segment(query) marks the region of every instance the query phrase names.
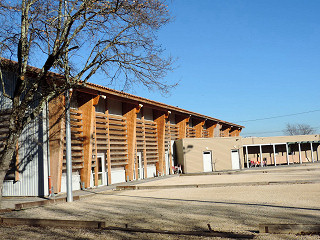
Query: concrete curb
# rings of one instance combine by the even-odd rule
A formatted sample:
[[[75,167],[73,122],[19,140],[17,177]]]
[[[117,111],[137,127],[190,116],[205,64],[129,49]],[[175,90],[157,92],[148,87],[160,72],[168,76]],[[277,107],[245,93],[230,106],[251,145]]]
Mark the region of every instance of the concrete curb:
[[[294,184],[307,184],[320,183],[320,181],[319,181],[298,180],[294,181],[280,181],[260,182],[255,182],[245,183],[247,182],[241,183],[224,183],[218,184],[220,183],[214,184],[199,184],[181,185],[177,185],[157,186],[140,186],[136,185],[130,186],[117,186],[116,190],[141,190],[162,189],[167,189],[188,188],[202,188],[219,187],[240,186],[258,186],[273,185]]]
[[[282,169],[270,168],[271,169],[263,168],[258,168],[237,170],[229,171],[208,172],[206,173],[189,173],[179,174],[180,177],[189,176],[199,176],[218,175],[225,175],[244,174],[257,174],[264,173],[291,172],[302,171],[300,170],[307,171],[319,171],[319,168],[309,168],[303,169],[285,168],[283,167]]]

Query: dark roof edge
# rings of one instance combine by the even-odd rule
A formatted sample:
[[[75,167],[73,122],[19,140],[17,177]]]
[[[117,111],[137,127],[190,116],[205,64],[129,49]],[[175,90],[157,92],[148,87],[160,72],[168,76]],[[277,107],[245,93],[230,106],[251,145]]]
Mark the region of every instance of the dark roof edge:
[[[143,104],[143,103],[152,105],[167,109],[168,110],[179,112],[184,114],[196,116],[197,117],[206,119],[214,121],[218,123],[221,123],[240,128],[244,128],[244,126],[225,121],[211,117],[197,113],[177,107],[152,100],[131,94],[116,90],[110,88],[95,84],[87,82],[84,87],[99,91],[102,93],[117,95],[117,96],[137,101]]]
[[[152,105],[169,110],[170,112],[170,110],[178,112],[189,115],[192,115],[197,117],[206,119],[211,120],[218,123],[222,123],[228,125],[239,128],[244,128],[244,126],[225,121],[204,115],[190,111],[177,107],[176,107],[159,102],[131,94],[116,90],[99,85],[93,83],[87,82],[85,83],[84,83],[82,87],[102,92],[109,94],[114,95],[143,103]],[[4,66],[7,65],[7,66],[19,64],[17,62],[9,59],[4,58],[0,57],[1,61]],[[63,75],[57,73],[51,72],[49,72],[49,77],[54,77],[59,79],[64,78]],[[39,68],[28,66],[28,70],[32,73],[37,73],[41,70]]]

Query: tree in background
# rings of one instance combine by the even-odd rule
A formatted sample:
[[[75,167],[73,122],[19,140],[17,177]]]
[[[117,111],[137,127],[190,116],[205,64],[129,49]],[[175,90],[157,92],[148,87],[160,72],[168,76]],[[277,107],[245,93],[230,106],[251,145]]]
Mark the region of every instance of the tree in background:
[[[150,89],[154,88],[166,93],[172,85],[162,80],[171,69],[172,63],[172,58],[163,55],[163,49],[156,42],[156,34],[158,29],[170,21],[170,17],[167,7],[162,0],[60,0],[53,1],[41,0],[5,0],[0,2],[0,20],[2,25],[0,29],[0,75],[2,94],[12,102],[12,112],[8,121],[8,135],[1,136],[0,157],[0,193],[2,189],[3,181],[15,151],[16,144],[25,126],[39,115],[46,102],[58,96],[67,90],[86,83],[96,73],[104,74],[105,85],[120,78],[126,88],[140,83]],[[7,69],[16,73],[15,82],[15,88],[13,96],[6,94],[5,84],[1,73]],[[29,64],[36,65],[39,69],[30,76],[30,69]],[[52,78],[50,71],[61,74],[62,78]],[[9,58],[18,62],[14,64],[4,58]],[[34,102],[38,103],[34,107]]]
[[[313,134],[315,133],[315,129],[310,126],[311,125],[305,124],[291,124],[287,123],[286,126],[286,127],[283,131],[285,135],[306,135]]]

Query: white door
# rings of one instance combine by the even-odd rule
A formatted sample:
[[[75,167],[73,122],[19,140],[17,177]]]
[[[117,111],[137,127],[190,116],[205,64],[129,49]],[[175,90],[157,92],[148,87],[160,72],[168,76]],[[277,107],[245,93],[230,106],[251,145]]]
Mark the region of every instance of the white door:
[[[141,180],[139,179],[144,179],[144,168],[142,162],[142,154],[141,152],[137,152],[138,169],[138,179]]]
[[[98,186],[107,185],[107,176],[105,160],[105,155],[103,154],[97,156],[98,170]]]
[[[238,150],[232,150],[231,152],[232,168],[233,169],[240,169],[240,163],[239,154]]]
[[[212,152],[210,151],[204,151],[203,154],[203,172],[211,172],[213,171],[212,166]]]
[[[166,163],[165,170],[165,174],[168,175],[169,175],[170,165],[169,153],[167,150],[165,153],[165,165]]]

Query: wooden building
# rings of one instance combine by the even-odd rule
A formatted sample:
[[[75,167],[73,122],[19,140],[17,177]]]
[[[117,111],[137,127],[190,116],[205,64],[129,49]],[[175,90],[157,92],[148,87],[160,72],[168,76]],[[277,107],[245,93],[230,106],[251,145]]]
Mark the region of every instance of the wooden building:
[[[72,166],[73,171],[72,180],[73,190],[117,183],[164,175],[173,173],[173,166],[178,165],[173,146],[175,140],[186,138],[206,138],[239,136],[243,126],[235,124],[165,104],[90,83],[71,91],[71,98]],[[40,118],[29,124],[24,134],[20,137],[15,160],[4,183],[3,196],[27,196],[48,195],[49,189],[49,177],[52,181],[53,192],[57,193],[66,191],[65,132],[65,124],[64,120],[65,104],[64,96],[62,95],[47,104]],[[0,93],[0,115],[4,118],[10,114],[10,100]],[[6,88],[14,90],[14,73],[8,72],[4,74],[6,82]],[[28,156],[29,151],[33,152],[32,156]],[[27,138],[33,141],[23,141]],[[6,89],[6,93],[13,94]],[[32,67],[30,71],[36,71]],[[36,148],[32,145],[36,144]]]

